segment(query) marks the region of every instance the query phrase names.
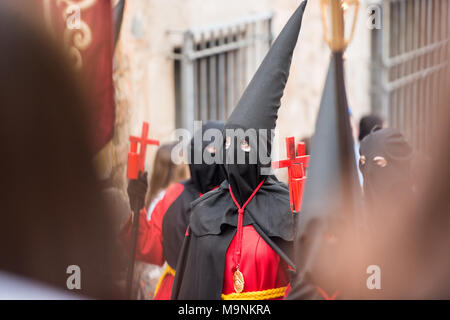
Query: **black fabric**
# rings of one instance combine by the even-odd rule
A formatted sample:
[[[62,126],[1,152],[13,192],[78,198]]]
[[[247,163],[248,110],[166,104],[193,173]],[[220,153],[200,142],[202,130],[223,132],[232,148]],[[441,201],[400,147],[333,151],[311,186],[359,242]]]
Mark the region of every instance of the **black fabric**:
[[[232,126],[246,129],[250,128],[261,129],[274,129],[276,124],[278,110],[280,106],[285,86],[288,79],[293,52],[296,46],[301,26],[303,14],[306,6],[307,1],[303,1],[286,24],[269,51],[241,97],[236,107],[226,122],[225,128]]]
[[[230,139],[231,146],[224,151],[225,167],[227,178],[233,189],[235,197],[241,205],[246,201],[256,187],[264,178],[265,173],[261,173],[261,168],[269,168],[272,145],[272,130],[276,127],[277,114],[288,78],[294,49],[296,46],[307,1],[303,1],[286,24],[266,56],[225,124],[225,136]],[[240,152],[240,144],[244,138],[249,144],[252,150],[245,154],[245,164],[237,163],[237,156]],[[259,129],[268,130],[265,136],[259,136]],[[254,130],[255,135],[247,134],[248,130]],[[236,135],[238,129],[242,130],[242,135]]]
[[[342,53],[337,52],[332,55],[312,142],[310,165],[308,169],[308,180],[306,184],[301,218],[298,223],[297,238],[295,244],[297,275],[289,299],[294,299],[300,297],[314,299],[318,297],[312,287],[319,286],[331,295],[336,289],[341,291],[351,286],[348,267],[350,262],[345,259],[343,253],[348,252],[359,254],[352,251],[357,243],[356,232],[362,223],[361,192],[358,180],[354,154],[352,133],[345,90]]]
[[[316,286],[310,277],[310,273],[305,273],[303,277],[299,277],[297,273],[293,273],[291,280],[291,291],[286,299],[289,300],[322,300],[323,298],[319,292]]]
[[[140,210],[144,207],[146,192],[147,194],[148,183],[147,172],[143,173],[139,172],[138,179],[130,180],[128,184],[127,191],[129,197],[130,205],[133,211]]]
[[[233,193],[241,207],[265,177],[260,170],[263,166],[259,159],[258,148],[262,147],[263,149],[266,144],[257,137],[246,137],[243,135],[232,137],[228,135],[230,139],[230,146],[225,150],[224,165],[224,171],[228,181],[232,187]],[[243,139],[250,145],[251,151],[249,152],[245,152],[240,148],[240,144]],[[244,156],[240,158],[239,153],[240,153]],[[233,129],[242,129],[234,127]],[[250,160],[252,159],[257,159],[259,160]],[[230,129],[231,127],[226,128]]]
[[[119,37],[121,29],[123,18],[124,11],[125,7],[125,0],[119,0],[113,9],[114,32],[114,48],[116,47]]]
[[[268,177],[256,195],[250,202],[245,209],[244,220],[244,225],[256,223],[262,230],[266,234],[270,237],[278,237],[288,241],[292,241],[294,235],[293,216],[290,210],[288,189],[284,183],[280,182],[274,177]],[[213,191],[205,195],[205,199],[201,198],[191,204],[193,212],[197,211],[199,213],[191,218],[190,229],[195,235],[202,236],[210,234],[217,235],[221,233],[222,226],[226,224],[237,228],[237,208],[233,201],[229,192],[229,186],[225,180],[217,191]],[[272,209],[274,214],[261,214]],[[215,207],[220,207],[220,210],[214,210]],[[206,214],[207,210],[212,212]],[[280,210],[273,210],[278,207]]]
[[[178,263],[172,295],[172,299],[221,299],[226,253],[230,243],[236,233],[238,217],[238,210],[230,196],[228,184],[225,180],[219,188],[208,193],[192,203],[192,213],[189,226],[189,236],[185,239]],[[246,208],[243,219],[243,225],[253,225],[258,233],[287,263],[293,267],[293,254],[292,247],[294,236],[294,217],[290,210],[289,199],[289,192],[286,186],[273,177],[269,177],[259,191]]]
[[[225,264],[225,258],[228,247],[236,233],[236,229],[225,226],[220,236],[212,235],[207,235],[202,237],[198,237],[192,234],[186,237],[183,243],[177,266],[171,296],[171,300],[220,300],[222,289]]]
[[[192,181],[193,180],[188,180],[181,183],[184,187],[183,191],[170,206],[165,213],[162,226],[163,244],[163,253],[167,262],[172,268],[176,267],[178,256],[183,243],[186,230],[189,223],[190,213],[190,204],[199,197],[199,191]]]
[[[398,130],[391,128],[387,128],[373,132],[363,139],[360,145],[360,155],[365,157],[365,162],[360,162],[359,166],[364,178],[364,196],[369,205],[375,212],[380,214],[384,211],[389,211],[387,206],[400,201],[400,197],[406,198],[411,197],[412,193],[411,164],[413,157],[413,150],[402,134]],[[384,168],[377,163],[377,157],[383,157],[386,161]]]
[[[218,134],[223,130],[223,122],[217,121],[207,121],[202,126],[201,130],[197,130],[194,137],[191,140],[189,151],[190,163],[189,165],[191,176],[189,180],[183,182],[184,190],[176,200],[171,205],[167,210],[164,216],[162,234],[163,232],[163,247],[164,255],[169,265],[173,268],[176,266],[178,257],[184,238],[185,232],[189,223],[190,213],[190,204],[201,195],[220,185],[221,182],[225,180],[225,176],[221,167],[219,164],[208,164],[204,162],[203,154],[208,146],[212,146],[217,149],[222,140],[217,141],[213,138],[203,140],[203,135],[207,129],[215,129]],[[200,155],[196,162],[195,155],[195,151]],[[212,158],[215,155],[211,154]]]
[[[238,210],[229,192],[230,185],[240,206],[244,204],[262,180],[267,179],[246,208],[243,219],[243,225],[252,225],[258,233],[287,263],[292,265],[292,242],[294,238],[294,217],[290,209],[288,188],[273,177],[261,171],[264,167],[270,167],[270,158],[272,137],[270,132],[266,132],[266,136],[259,135],[258,129],[274,130],[281,98],[288,78],[293,51],[296,45],[306,4],[305,0],[290,18],[271,48],[226,123],[224,129],[226,139],[221,145],[219,157],[223,157],[227,181],[223,183],[219,189],[210,192],[192,204],[192,214],[189,226],[190,234],[185,240],[178,264],[172,295],[172,299],[221,299],[226,254],[228,247],[236,232],[238,217]],[[251,147],[242,153],[241,143],[247,143]],[[236,162],[242,154],[244,162]]]
[[[215,131],[220,134],[224,126],[223,122],[217,121],[207,121],[202,126],[201,130],[197,130],[194,135],[196,135],[191,140],[189,151],[189,156],[190,162],[189,167],[192,181],[198,190],[203,194],[218,186],[226,178],[223,170],[219,164],[215,163],[210,164],[206,163],[203,154],[207,152],[205,149],[209,146],[213,146],[217,150],[219,149],[222,142],[222,140],[217,140],[213,137],[203,140],[203,136],[204,132],[211,129]],[[197,152],[197,160],[195,155]],[[213,153],[210,157],[214,157]]]
[[[383,125],[383,122],[381,118],[375,115],[369,115],[362,118],[361,117],[359,128],[359,133],[358,140],[361,141],[369,134],[371,133],[373,129],[377,128],[377,127],[381,129]]]

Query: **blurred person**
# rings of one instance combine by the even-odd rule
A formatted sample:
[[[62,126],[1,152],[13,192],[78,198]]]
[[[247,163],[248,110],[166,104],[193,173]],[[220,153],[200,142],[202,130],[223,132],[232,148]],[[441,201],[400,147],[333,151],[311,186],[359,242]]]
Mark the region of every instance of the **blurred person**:
[[[61,49],[42,33],[39,26],[4,8],[2,2],[0,12],[0,147],[3,151],[0,163],[3,172],[0,187],[0,294],[1,298],[34,299],[64,299],[73,294],[72,298],[120,298],[120,292],[110,280],[116,269],[113,229],[95,175],[91,142],[92,136],[85,108],[88,103],[84,98],[69,61],[62,53]],[[70,265],[80,269],[80,288],[69,291],[71,271]]]
[[[361,190],[357,175],[354,144],[356,139],[346,93],[343,56],[344,49],[335,48],[332,53],[312,140],[310,161],[308,169],[308,178],[306,182],[301,215],[298,220],[294,247],[296,267],[287,299],[297,300],[312,299],[334,300],[352,297],[354,291],[358,292],[365,284],[365,269],[361,267],[361,234],[365,233],[364,222],[364,211],[361,205]]]
[[[197,131],[196,135],[201,134],[201,141],[196,141],[195,137],[191,139],[189,147],[189,160],[190,179],[180,183],[174,183],[165,191],[163,196],[151,209],[148,221],[146,209],[140,212],[139,233],[137,243],[136,259],[144,262],[161,266],[166,263],[165,269],[159,280],[155,290],[154,300],[169,300],[179,254],[190,217],[190,203],[221,184],[225,177],[219,164],[206,164],[202,158],[200,163],[196,163],[194,154],[198,153],[202,155],[206,152],[215,155],[217,141],[213,138],[204,140],[202,133],[210,129],[220,132],[223,128],[223,122],[209,121],[203,124],[201,131]],[[146,179],[144,175],[135,181],[130,181],[129,188],[129,194],[134,193],[143,198],[146,192]],[[131,235],[132,220],[130,216],[130,220],[123,226],[122,237],[127,246]],[[155,164],[154,172],[158,170]]]
[[[288,187],[263,170],[270,168],[270,159],[272,144],[272,133],[275,128],[281,101],[290,70],[292,56],[299,36],[306,1],[303,1],[291,17],[273,44],[224,126],[225,140],[221,143],[220,154],[223,159],[223,167],[226,173],[226,179],[219,188],[210,192],[192,203],[192,214],[178,262],[171,299],[215,300],[240,299],[260,300],[284,298],[289,279],[289,267],[293,268],[292,255],[292,247],[294,236],[294,215],[290,208]],[[257,137],[237,133],[255,130]]]
[[[118,237],[121,231],[121,226],[126,222],[129,217],[130,206],[129,205],[128,197],[124,191],[111,184],[107,181],[101,180],[100,184],[102,200],[104,201],[110,220],[108,221],[111,225],[114,236],[114,244],[113,242],[115,259],[117,266],[112,272],[110,276],[112,282],[118,292],[123,292],[126,287],[127,265],[129,262],[127,253],[122,243]]]
[[[409,201],[414,195],[412,173],[412,169],[413,149],[403,136],[398,130],[391,128],[374,130],[361,141],[359,167],[364,177],[363,189],[365,201],[372,212],[371,218],[376,219],[377,217],[382,220],[389,219],[402,219],[397,212],[399,204],[405,201]]]
[[[371,261],[380,266],[382,279],[382,289],[378,295],[384,299],[450,299],[450,199],[449,195],[450,185],[450,150],[448,146],[448,141],[450,137],[450,111],[448,107],[450,100],[447,88],[449,83],[448,78],[443,78],[440,82],[442,96],[438,96],[429,109],[437,112],[434,127],[429,128],[430,139],[425,154],[430,160],[421,164],[423,170],[420,174],[420,190],[409,197],[403,195],[404,191],[398,189],[393,191],[397,197],[393,197],[395,202],[396,213],[403,217],[402,223],[397,223],[387,228],[387,224],[380,221],[377,229],[378,234],[369,244],[368,250]]]
[[[171,160],[171,155],[176,143],[163,144],[157,150],[153,165],[153,170],[151,178],[149,180],[149,188],[146,196],[145,207],[148,213],[148,220],[155,206],[163,197],[167,188],[174,183],[182,182],[184,180],[188,179],[188,172],[185,164],[176,164]]]
[[[383,128],[383,121],[378,116],[370,114],[372,115],[363,116],[360,120],[358,130],[358,138],[355,144],[355,148],[356,160],[359,164],[359,153],[360,143],[364,138],[366,136],[370,133],[376,128],[380,129]],[[358,175],[360,182],[361,186],[363,186],[364,177],[358,165],[357,171],[358,169]]]
[[[396,251],[400,250],[407,255],[403,261],[410,261],[398,273],[404,277],[403,271],[411,266],[407,275],[408,286],[401,287],[401,295],[414,299],[450,299],[450,185],[450,150],[448,143],[450,136],[450,111],[448,107],[450,100],[448,93],[448,81],[442,81],[443,90],[446,94],[441,101],[439,117],[442,117],[437,122],[436,138],[431,153],[432,161],[427,170],[428,174],[426,178],[421,181],[424,187],[418,202],[413,207],[414,212],[412,216],[406,233],[402,233],[403,237],[397,242]],[[413,276],[418,281],[411,281]]]
[[[145,207],[147,210],[147,220],[151,220],[151,215],[158,202],[163,199],[167,188],[173,184],[182,182],[188,178],[188,172],[185,164],[176,164],[171,160],[171,155],[176,143],[174,142],[161,145],[158,149],[153,164],[153,170],[151,178],[149,180],[149,188],[146,196]],[[139,289],[137,295],[137,299],[152,299],[154,295],[157,283],[165,267],[161,267],[140,261],[137,261],[135,274],[137,279],[137,283],[134,287]]]
[[[399,257],[394,255],[385,260],[392,252],[387,248],[394,245],[390,242],[386,244],[385,239],[392,239],[403,233],[405,227],[415,214],[413,207],[418,195],[414,188],[412,165],[414,157],[413,149],[404,137],[398,130],[391,128],[380,129],[376,126],[360,143],[360,154],[359,167],[364,177],[363,188],[365,209],[367,213],[366,220],[368,227],[363,237],[365,266],[375,265],[380,270],[382,278],[381,283],[383,290],[363,290],[359,298],[374,299],[390,299],[395,298],[393,291],[393,281],[398,275],[396,269]],[[378,242],[383,243],[383,247],[379,246]]]
[[[360,119],[359,126],[358,141],[361,142],[365,137],[371,133],[374,128],[378,127],[379,129],[383,128],[383,120],[379,117],[376,115],[371,114],[363,117]]]
[[[360,145],[361,140],[371,132],[375,128],[381,129],[383,126],[383,121],[378,116],[374,115],[369,115],[361,118],[359,125],[358,130],[353,126],[354,135],[358,135],[358,139],[355,142],[355,152],[356,162],[359,163],[360,157],[359,151]],[[364,178],[360,170],[359,165],[357,169],[359,180],[362,187]],[[353,118],[350,119],[353,121]]]

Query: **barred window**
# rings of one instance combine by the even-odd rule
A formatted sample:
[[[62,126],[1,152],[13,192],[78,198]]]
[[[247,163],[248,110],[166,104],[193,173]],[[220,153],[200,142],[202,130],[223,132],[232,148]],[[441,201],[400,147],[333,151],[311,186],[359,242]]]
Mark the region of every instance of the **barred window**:
[[[251,17],[223,25],[206,27],[199,29],[193,29],[183,32],[183,43],[181,47],[175,49],[173,54],[175,69],[176,126],[192,130],[193,120],[224,120],[228,117],[246,86],[270,47],[272,36],[271,30],[272,14],[268,13]]]
[[[379,113],[388,121],[390,126],[397,128],[402,132],[416,149],[426,151],[434,134],[432,131],[436,123],[438,114],[436,107],[440,104],[437,100],[440,96],[445,75],[449,70],[450,10],[450,0],[382,0],[383,22],[382,29],[374,31],[372,42],[372,52],[373,56],[372,77],[373,85],[372,104],[374,111]]]

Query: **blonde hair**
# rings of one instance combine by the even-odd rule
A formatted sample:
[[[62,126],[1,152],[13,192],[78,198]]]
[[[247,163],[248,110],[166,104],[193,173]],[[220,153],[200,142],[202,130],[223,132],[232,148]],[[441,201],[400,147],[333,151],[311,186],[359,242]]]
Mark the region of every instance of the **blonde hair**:
[[[153,200],[160,192],[168,187],[173,183],[182,181],[188,179],[188,169],[186,164],[182,164],[178,165],[174,163],[171,158],[171,153],[176,143],[169,143],[160,146],[156,154],[153,166],[153,171],[149,183],[149,189],[146,198],[146,202],[145,206],[148,207]]]

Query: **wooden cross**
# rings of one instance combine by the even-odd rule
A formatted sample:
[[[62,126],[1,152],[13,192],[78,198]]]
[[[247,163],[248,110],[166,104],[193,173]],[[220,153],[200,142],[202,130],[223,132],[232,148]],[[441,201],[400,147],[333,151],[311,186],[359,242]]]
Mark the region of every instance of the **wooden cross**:
[[[130,151],[128,155],[127,170],[127,179],[138,179],[138,172],[145,172],[145,161],[146,155],[147,145],[155,145],[159,146],[159,141],[146,138],[148,137],[149,126],[148,122],[144,122],[143,124],[141,136],[139,137],[134,136],[130,136],[130,143],[131,141]],[[139,143],[140,145],[139,155],[137,152],[137,147]]]
[[[142,129],[141,137],[130,136],[130,152],[128,153],[127,172],[127,179],[137,180],[140,172],[144,173],[145,169],[145,162],[147,145],[159,145],[159,140],[152,140],[147,138],[149,129],[149,124],[144,121]],[[133,219],[131,242],[131,251],[129,264],[127,273],[127,297],[131,298],[134,270],[135,257],[136,253],[137,238],[139,227],[140,213],[139,202],[135,201],[136,207],[130,209],[134,212]],[[139,154],[137,151],[138,143],[140,145]]]
[[[306,180],[305,170],[308,166],[309,162],[309,156],[305,154],[305,144],[302,142],[297,145],[297,155],[295,148],[295,141],[294,137],[288,137],[286,140],[287,159],[274,162],[272,164],[272,169],[288,168],[289,186],[290,200],[291,210],[294,212],[299,212],[301,208],[304,187]]]

